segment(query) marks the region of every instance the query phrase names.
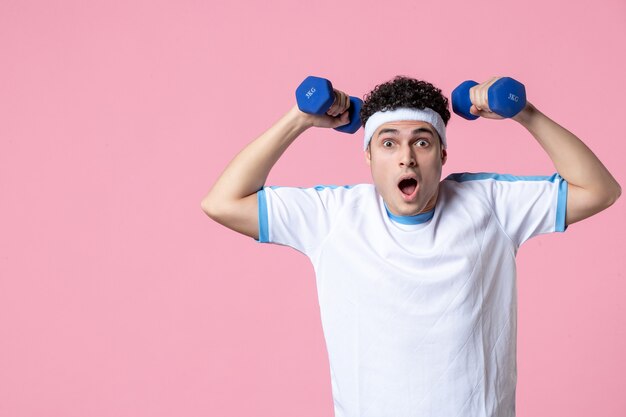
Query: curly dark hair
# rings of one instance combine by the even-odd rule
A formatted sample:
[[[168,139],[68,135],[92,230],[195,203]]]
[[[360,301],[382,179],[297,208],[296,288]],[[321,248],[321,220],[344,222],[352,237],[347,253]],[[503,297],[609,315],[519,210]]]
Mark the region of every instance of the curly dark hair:
[[[399,75],[392,80],[376,86],[371,92],[365,95],[363,104],[360,113],[362,125],[364,126],[369,118],[378,111],[382,111],[393,110],[400,107],[405,107],[421,109],[428,107],[440,114],[446,126],[450,118],[450,113],[448,109],[448,99],[440,93],[442,91],[430,83],[412,78]]]

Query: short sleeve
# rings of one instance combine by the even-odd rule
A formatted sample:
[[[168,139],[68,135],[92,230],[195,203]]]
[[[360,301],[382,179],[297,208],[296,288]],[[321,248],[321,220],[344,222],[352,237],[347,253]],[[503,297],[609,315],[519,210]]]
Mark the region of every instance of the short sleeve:
[[[259,243],[273,243],[289,246],[305,254],[309,255],[318,248],[330,231],[340,209],[342,200],[345,200],[345,195],[350,186],[318,186],[310,188],[282,187],[270,186],[257,191],[259,224]]]
[[[507,174],[485,173],[460,173],[452,174],[447,178],[478,194],[483,201],[490,207],[501,227],[514,244],[518,246],[530,238],[540,234],[565,231],[567,227],[565,223],[568,185],[565,179],[557,173],[551,176],[516,176]]]
[[[530,238],[540,234],[565,231],[567,227],[565,221],[568,183],[558,173],[551,176],[524,176],[498,175],[494,176],[492,186],[493,208],[495,215],[506,233],[518,246]]]

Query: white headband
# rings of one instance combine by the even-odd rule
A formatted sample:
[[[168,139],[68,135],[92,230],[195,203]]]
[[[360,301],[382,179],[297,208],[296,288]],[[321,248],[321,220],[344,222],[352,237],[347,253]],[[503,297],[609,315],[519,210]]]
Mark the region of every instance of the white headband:
[[[443,144],[443,148],[446,149],[447,145],[445,133],[445,125],[440,115],[430,108],[419,109],[409,108],[400,108],[390,111],[379,111],[370,116],[365,125],[364,148],[365,151],[375,131],[383,124],[388,122],[408,120],[421,121],[430,123],[438,133]]]

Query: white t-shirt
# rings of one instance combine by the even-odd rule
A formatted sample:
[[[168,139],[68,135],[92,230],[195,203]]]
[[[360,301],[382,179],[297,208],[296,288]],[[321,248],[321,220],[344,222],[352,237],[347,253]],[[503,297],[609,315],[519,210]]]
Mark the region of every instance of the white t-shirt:
[[[320,186],[311,188],[265,187],[258,192],[260,234],[259,241],[290,246],[309,256],[315,270],[322,325],[329,357],[335,417],[507,417],[515,415],[517,306],[515,257],[519,246],[529,238],[539,234],[565,230],[567,183],[561,176],[524,177],[484,173],[451,174],[441,182],[438,200],[433,211],[415,216],[398,217],[391,214],[372,183],[349,186]]]

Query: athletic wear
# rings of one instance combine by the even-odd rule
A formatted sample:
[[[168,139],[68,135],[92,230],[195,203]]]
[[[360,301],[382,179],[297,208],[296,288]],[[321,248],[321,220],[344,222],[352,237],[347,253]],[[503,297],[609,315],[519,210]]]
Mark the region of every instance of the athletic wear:
[[[440,183],[438,200],[433,211],[415,216],[401,217],[392,215],[373,185],[321,186],[311,188],[265,187],[258,192],[260,241],[290,246],[309,256],[315,270],[322,325],[329,357],[335,417],[509,417],[515,415],[517,306],[515,257],[520,244],[535,235],[565,230],[567,182],[557,174],[549,177],[521,177],[508,175],[463,173],[450,175]]]

